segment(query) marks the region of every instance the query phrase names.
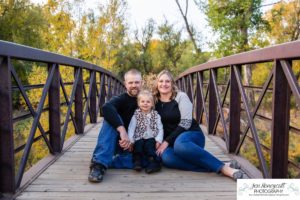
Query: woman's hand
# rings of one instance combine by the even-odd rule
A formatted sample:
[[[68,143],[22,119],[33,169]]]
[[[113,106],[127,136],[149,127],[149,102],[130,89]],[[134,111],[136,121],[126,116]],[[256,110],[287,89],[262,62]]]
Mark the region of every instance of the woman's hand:
[[[169,145],[169,143],[165,141],[159,146],[159,147],[156,152],[159,156],[161,156],[165,150]]]

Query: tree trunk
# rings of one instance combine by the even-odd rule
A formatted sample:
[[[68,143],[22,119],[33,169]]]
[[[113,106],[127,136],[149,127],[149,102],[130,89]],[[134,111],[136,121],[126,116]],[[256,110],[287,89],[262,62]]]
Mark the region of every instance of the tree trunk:
[[[188,22],[187,16],[188,8],[188,0],[186,0],[186,8],[185,13],[184,13],[182,8],[179,2],[177,1],[179,0],[175,0],[176,3],[179,9],[184,21],[186,29],[188,33],[192,43],[193,43],[194,48],[198,56],[201,52],[201,50],[197,45],[195,37],[195,33],[192,31],[192,27]]]

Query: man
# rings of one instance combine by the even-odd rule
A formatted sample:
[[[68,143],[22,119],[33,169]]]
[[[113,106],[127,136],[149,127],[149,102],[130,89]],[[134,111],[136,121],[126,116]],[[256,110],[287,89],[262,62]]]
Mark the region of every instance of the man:
[[[92,158],[90,169],[90,173],[88,179],[91,182],[100,182],[103,180],[103,176],[105,172],[108,167],[121,168],[129,168],[133,164],[131,159],[124,160],[120,159],[114,159],[113,157],[117,149],[123,151],[120,153],[123,153],[130,148],[130,142],[127,133],[127,129],[134,112],[137,108],[137,96],[141,88],[142,82],[142,77],[140,72],[135,69],[132,69],[125,73],[124,78],[125,82],[126,92],[118,96],[114,97],[109,101],[103,105],[102,110],[104,119],[102,127],[99,134],[97,144],[94,151]]]

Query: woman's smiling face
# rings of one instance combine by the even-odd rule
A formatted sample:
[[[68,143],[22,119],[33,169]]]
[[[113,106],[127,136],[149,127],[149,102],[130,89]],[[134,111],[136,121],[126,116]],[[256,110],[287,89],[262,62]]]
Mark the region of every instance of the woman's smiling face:
[[[160,76],[158,80],[158,90],[160,94],[171,94],[172,92],[172,82],[171,77],[170,77],[166,74],[164,74]]]

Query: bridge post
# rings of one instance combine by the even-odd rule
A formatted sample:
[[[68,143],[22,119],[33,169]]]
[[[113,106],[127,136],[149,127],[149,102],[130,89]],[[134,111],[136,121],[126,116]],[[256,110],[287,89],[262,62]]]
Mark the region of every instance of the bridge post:
[[[91,88],[90,105],[90,114],[91,112],[90,121],[91,123],[95,123],[97,122],[97,118],[96,109],[97,108],[96,103],[97,105],[96,100],[96,72],[93,73],[91,70],[90,73],[91,79],[89,79],[94,81],[89,85],[93,88]],[[92,77],[93,75],[93,79]]]
[[[196,107],[196,119],[198,123],[201,123],[201,112],[204,106],[205,106],[203,101],[202,103],[202,96],[201,98],[202,92],[202,90],[201,85],[203,85],[199,82],[203,80],[202,77],[200,79],[200,76],[204,76],[203,75],[201,72],[197,72],[196,77],[196,104],[197,102]]]
[[[74,99],[75,107],[75,120],[78,131],[76,134],[83,134],[84,132],[83,114],[83,86],[82,69],[80,68],[74,70],[76,73],[76,70],[79,70],[79,78],[75,93],[75,101]]]
[[[214,85],[212,76],[212,70],[215,70],[216,77],[217,75],[217,70],[213,69],[210,70],[209,87],[209,110],[208,127],[208,134],[215,134],[214,132],[214,128],[217,118],[217,99],[216,93],[214,89]]]
[[[99,97],[99,102],[100,116],[103,116],[102,109],[103,104],[104,106],[105,101],[106,97],[105,99],[106,93],[106,86],[105,82],[106,82],[105,78],[105,74],[103,72],[100,76],[100,80],[101,78],[100,82]]]
[[[229,111],[230,109],[229,116],[229,120],[230,118],[229,125],[229,150],[228,148],[229,153],[235,152],[240,140],[240,123],[241,103],[241,95],[239,89],[237,80],[234,71],[233,66],[231,66],[230,81],[230,100]],[[238,70],[240,71],[242,67],[238,66]]]
[[[114,79],[113,86],[113,96],[114,96],[118,93],[116,92],[117,90],[117,81],[118,80]]]
[[[190,99],[193,104],[194,102],[194,97],[193,99],[194,95],[193,97],[194,89],[193,74],[191,74],[187,76],[187,84],[188,88],[187,86],[187,91],[186,91],[188,96],[189,96]]]
[[[183,84],[183,90],[186,94],[188,91],[187,92],[188,88],[187,90],[188,85],[187,87],[188,81],[187,79],[189,78],[186,76],[184,76],[182,80]]]
[[[184,81],[182,77],[179,81],[179,89],[183,91],[184,87],[183,89],[183,81]]]
[[[14,193],[16,189],[15,178],[15,169],[14,146],[13,130],[12,115],[12,97],[10,63],[10,57],[6,58],[0,57],[0,72],[1,76],[0,81],[0,111],[1,115],[0,120],[0,192],[5,193]]]
[[[107,100],[109,101],[111,99],[112,95],[112,86],[111,88],[112,83],[112,79],[109,75],[109,77],[107,77],[107,85],[108,83],[107,90]]]
[[[49,137],[51,146],[53,150],[54,151],[50,153],[60,153],[61,151],[61,144],[62,140],[61,135],[60,114],[60,79],[59,66],[55,64],[55,69],[52,82],[49,89],[49,97],[48,95],[49,101]],[[52,64],[48,64],[48,68],[51,69]]]
[[[271,131],[272,129],[271,164],[271,178],[284,178],[287,176],[288,164],[288,156],[289,134],[289,130],[290,114],[289,116],[290,108],[290,99],[291,91],[287,79],[284,74],[283,67],[278,59],[277,61],[276,59],[275,64],[273,88],[273,93],[272,114],[273,118]],[[290,65],[286,66],[290,68]]]

